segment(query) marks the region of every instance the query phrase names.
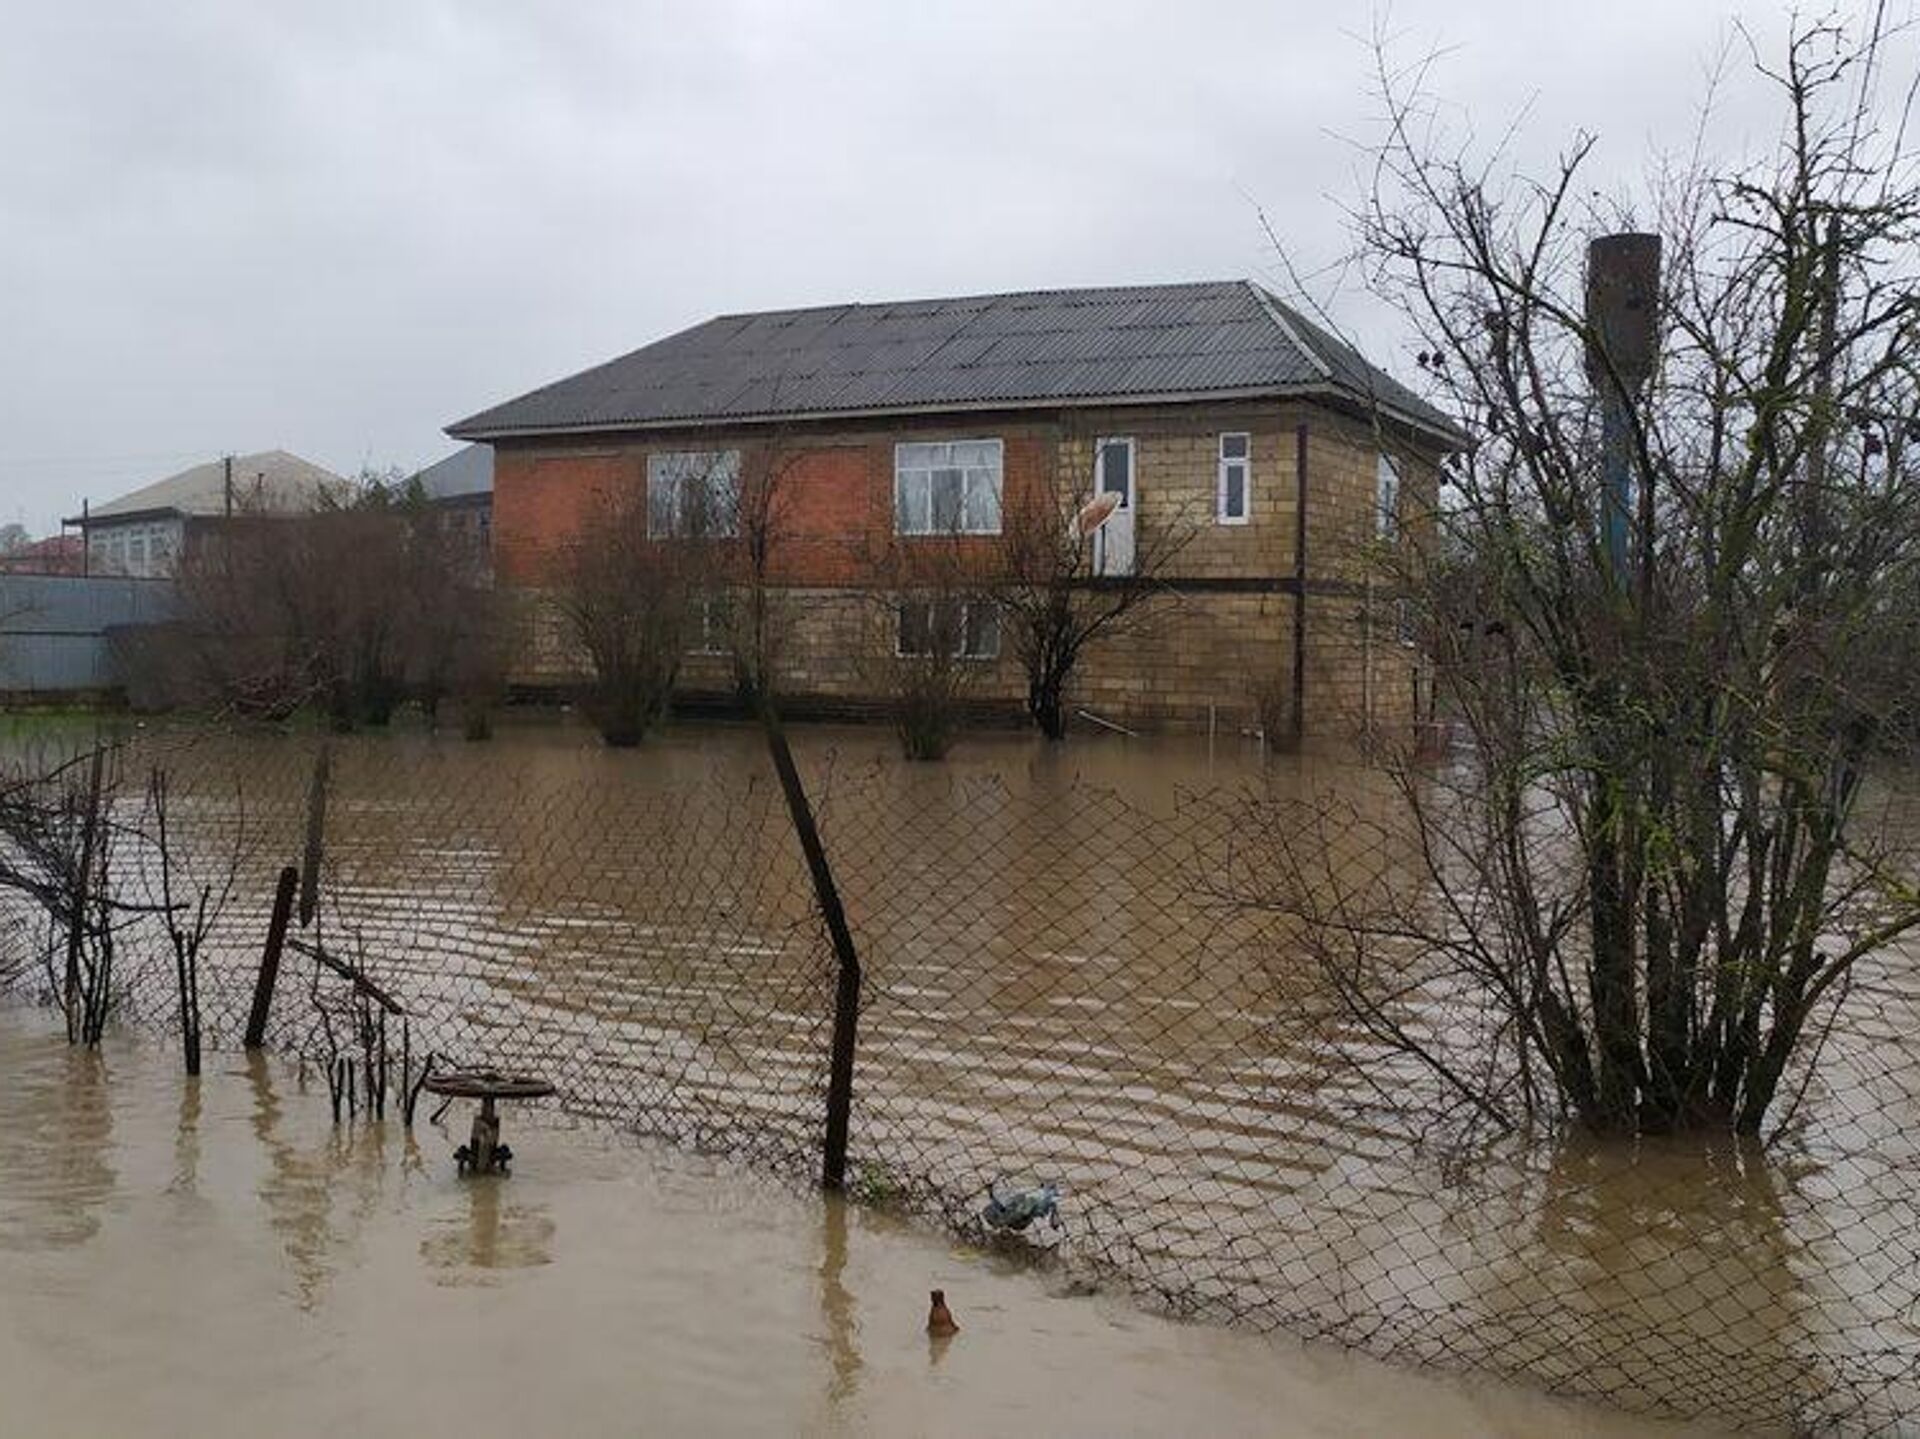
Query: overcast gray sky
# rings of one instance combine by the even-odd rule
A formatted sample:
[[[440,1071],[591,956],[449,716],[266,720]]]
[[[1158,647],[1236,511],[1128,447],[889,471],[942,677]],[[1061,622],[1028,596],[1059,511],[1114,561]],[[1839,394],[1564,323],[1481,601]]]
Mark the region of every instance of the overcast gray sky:
[[[1357,192],[1349,138],[1372,133],[1363,2],[1187,3],[688,3],[213,3],[67,5],[0,0],[0,516],[43,533],[63,514],[216,454],[282,446],[338,470],[427,463],[452,449],[440,427],[484,406],[722,311],[1010,289],[1275,274],[1255,201],[1309,266],[1343,250],[1341,205]],[[1777,25],[1779,6],[1708,0],[1396,0],[1390,22],[1412,49],[1449,46],[1437,85],[1487,131],[1532,102],[1528,141],[1550,150],[1578,126],[1601,132],[1600,173],[1631,172],[1655,144],[1681,145],[1690,131],[1703,69],[1736,13]],[[1356,295],[1333,300],[1389,367],[1408,373],[1402,340]]]

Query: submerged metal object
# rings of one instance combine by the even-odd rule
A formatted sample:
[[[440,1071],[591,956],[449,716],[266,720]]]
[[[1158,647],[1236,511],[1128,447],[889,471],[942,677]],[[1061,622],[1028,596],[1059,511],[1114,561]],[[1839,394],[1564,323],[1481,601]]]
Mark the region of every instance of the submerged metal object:
[[[1045,1217],[1056,1231],[1063,1227],[1058,1208],[1060,1192],[1058,1184],[1044,1184],[1028,1189],[1014,1190],[1003,1196],[998,1192],[997,1185],[990,1183],[988,1189],[989,1200],[979,1216],[988,1227],[998,1230],[1025,1231],[1035,1220]]]
[[[498,1101],[542,1098],[556,1093],[553,1085],[535,1076],[507,1074],[491,1070],[461,1070],[432,1075],[423,1082],[426,1091],[448,1098],[479,1099],[481,1107],[474,1117],[468,1143],[457,1147],[454,1157],[459,1174],[509,1173],[513,1155],[511,1149],[500,1140],[500,1122],[496,1107]]]

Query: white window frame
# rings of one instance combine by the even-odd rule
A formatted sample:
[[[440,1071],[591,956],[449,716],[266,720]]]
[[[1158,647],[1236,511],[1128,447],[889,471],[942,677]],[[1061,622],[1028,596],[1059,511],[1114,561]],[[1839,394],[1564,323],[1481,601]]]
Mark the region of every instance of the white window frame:
[[[1001,624],[997,606],[991,600],[945,600],[959,606],[961,612],[953,658],[967,662],[992,663],[1000,659],[1002,648]],[[934,598],[918,598],[909,596],[899,599],[894,608],[894,652],[897,659],[932,657],[933,651],[908,651],[903,646],[904,613],[909,604],[928,608],[928,632],[932,630],[932,608],[944,602]],[[976,612],[991,616],[992,647],[988,650],[973,653],[967,649],[967,637],[974,627]]]
[[[148,527],[148,541],[149,573],[157,577],[164,577],[172,567],[173,555],[169,528],[165,523],[157,522]]]
[[[1139,495],[1138,472],[1138,445],[1135,435],[1109,435],[1097,437],[1095,443],[1094,489],[1093,498],[1097,498],[1104,490],[1108,449],[1117,447],[1124,448],[1127,456],[1127,484],[1124,494],[1124,509],[1137,510]]]
[[[647,457],[647,518],[649,539],[662,539],[685,535],[685,494],[689,482],[698,482],[706,491],[714,522],[703,538],[730,538],[738,535],[740,502],[740,451],[731,449],[715,451],[655,451]],[[665,499],[656,504],[656,495],[665,492]],[[666,524],[659,522],[664,509]]]
[[[1402,478],[1398,462],[1387,452],[1381,451],[1377,454],[1375,504],[1376,538],[1390,543],[1398,541],[1401,527],[1401,513]]]
[[[1243,527],[1251,522],[1252,437],[1250,432],[1230,432],[1218,434],[1216,450],[1217,460],[1216,513],[1217,524]],[[1230,466],[1240,469],[1241,511],[1237,516],[1228,512],[1228,477]],[[1229,457],[1226,453],[1228,440],[1242,440],[1245,452],[1239,457]]]
[[[1002,533],[1004,497],[1004,442],[995,436],[937,441],[904,441],[896,443],[894,462],[894,534],[904,537],[958,534],[995,535]],[[955,526],[949,529],[934,524],[933,477],[937,472],[960,470],[961,488]],[[969,522],[970,499],[983,492],[991,495],[991,522]],[[966,463],[965,448],[977,447],[986,463]]]

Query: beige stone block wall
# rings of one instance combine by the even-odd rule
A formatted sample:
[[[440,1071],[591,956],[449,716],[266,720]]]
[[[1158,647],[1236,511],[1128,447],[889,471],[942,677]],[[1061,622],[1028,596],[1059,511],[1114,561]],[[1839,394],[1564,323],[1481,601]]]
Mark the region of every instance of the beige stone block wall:
[[[1226,729],[1258,727],[1263,703],[1291,677],[1292,599],[1284,594],[1177,592],[1155,602],[1138,629],[1116,635],[1086,652],[1069,686],[1069,703],[1131,728],[1156,731],[1204,731],[1211,721]]]
[[[1426,688],[1431,676],[1420,652],[1402,642],[1396,611],[1390,599],[1364,590],[1308,595],[1305,677],[1306,732],[1310,738],[1403,740],[1411,737],[1416,720],[1424,716]]]
[[[1414,719],[1421,658],[1399,642],[1391,598],[1380,577],[1375,431],[1358,421],[1301,406],[1247,405],[1135,408],[1077,414],[1050,430],[1028,419],[1020,432],[1033,438],[1052,433],[1060,476],[1091,491],[1096,441],[1123,434],[1134,438],[1140,525],[1181,526],[1191,535],[1142,622],[1089,648],[1069,685],[1069,706],[1145,731],[1241,730],[1285,720],[1292,704],[1297,427],[1308,424],[1306,727],[1310,738],[1349,739],[1367,732],[1405,735]],[[894,625],[882,597],[845,585],[780,590],[786,637],[778,669],[787,694],[822,700],[872,700],[883,694],[894,643]],[[539,686],[576,682],[585,671],[550,600],[535,597],[516,681]],[[1218,436],[1230,430],[1251,435],[1250,523],[1217,523]],[[999,659],[977,663],[971,696],[1016,710],[1025,702],[1025,679],[1006,636]],[[731,665],[725,656],[692,654],[684,661],[683,688],[695,694],[724,694],[732,689]],[[1431,505],[1433,470],[1405,455],[1403,518],[1412,519]],[[982,422],[981,434],[1005,428]]]
[[[1068,705],[1144,733],[1250,732],[1272,724],[1286,731],[1292,700],[1293,597],[1286,594],[1187,593],[1158,601],[1141,624],[1087,649],[1069,685]],[[1405,735],[1414,720],[1414,682],[1423,672],[1418,654],[1397,642],[1391,608],[1345,593],[1309,596],[1306,662],[1308,734],[1314,738],[1349,740],[1365,734]],[[871,703],[884,697],[895,637],[890,613],[873,596],[851,590],[807,590],[783,592],[784,641],[777,667],[783,693],[800,701]],[[513,678],[523,685],[560,686],[578,683],[588,671],[551,602],[537,601],[529,607],[529,644]],[[1025,700],[1025,677],[1006,636],[998,659],[967,662],[970,700],[1018,713]],[[725,655],[690,653],[684,659],[680,688],[691,696],[716,697],[732,693],[732,665]]]
[[[1077,416],[1060,434],[1060,468],[1081,489],[1091,494],[1097,445],[1101,439],[1127,437],[1135,441],[1140,533],[1181,533],[1186,541],[1163,573],[1178,578],[1277,577],[1292,574],[1296,490],[1294,413],[1270,406],[1237,408],[1221,407],[1200,413],[1123,410]],[[1248,523],[1224,524],[1218,520],[1219,436],[1227,432],[1248,433],[1251,453]]]

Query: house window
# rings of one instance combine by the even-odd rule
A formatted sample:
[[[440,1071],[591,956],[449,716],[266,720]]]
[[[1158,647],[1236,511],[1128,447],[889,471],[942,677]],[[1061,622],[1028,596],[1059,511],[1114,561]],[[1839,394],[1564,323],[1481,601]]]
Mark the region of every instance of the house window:
[[[1218,443],[1217,517],[1220,524],[1241,525],[1248,523],[1250,511],[1250,435],[1246,433],[1222,433]]]
[[[1401,480],[1397,463],[1387,454],[1382,452],[1378,455],[1376,477],[1377,486],[1376,531],[1378,538],[1390,541],[1397,539],[1400,526],[1400,500]]]
[[[701,595],[694,600],[691,618],[691,639],[690,652],[703,655],[721,655],[732,653],[732,597],[723,591]]]
[[[738,532],[739,506],[739,451],[714,452],[660,452],[648,456],[648,534],[655,539],[672,536],[735,536]]]
[[[956,533],[997,534],[1001,529],[1003,445],[1000,439],[898,444],[895,455],[896,533],[903,535]]]
[[[987,601],[931,600],[908,599],[898,604],[896,652],[903,657],[949,654],[963,659],[988,660],[996,658],[1000,650],[999,618],[996,606]]]

